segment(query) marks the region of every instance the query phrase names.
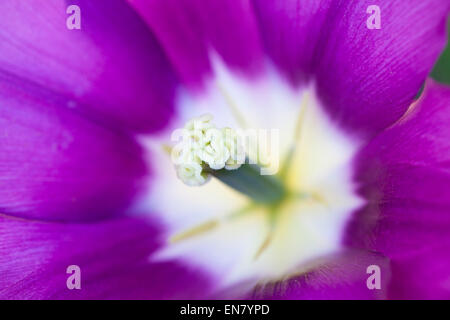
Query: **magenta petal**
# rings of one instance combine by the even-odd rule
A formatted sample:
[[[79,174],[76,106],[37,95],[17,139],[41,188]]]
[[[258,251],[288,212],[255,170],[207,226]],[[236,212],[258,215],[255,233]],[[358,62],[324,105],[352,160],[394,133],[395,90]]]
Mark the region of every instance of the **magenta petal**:
[[[0,291],[0,298],[5,299],[152,299],[193,298],[200,297],[208,291],[209,281],[199,272],[174,261],[166,262],[150,262],[151,255],[160,245],[157,240],[158,228],[147,221],[136,219],[113,219],[106,222],[82,225],[34,222],[0,216]],[[68,290],[66,283],[67,279],[70,275],[65,272],[70,265],[78,265],[81,270],[81,289]]]
[[[63,107],[69,102],[63,97],[54,95],[10,77],[6,78],[0,73],[0,207],[0,213],[15,215],[23,217],[50,220],[93,220],[119,213],[129,205],[142,186],[142,180],[147,173],[147,169],[141,158],[141,151],[134,141],[120,133],[111,131],[81,117],[71,110]]]
[[[192,88],[198,88],[207,75],[212,71],[209,59],[209,53],[216,52],[230,67],[251,75],[257,72],[262,60],[262,53],[256,21],[249,0],[218,0],[214,1],[194,0],[128,0],[142,16],[154,32],[174,66],[177,70],[182,80]]]
[[[409,1],[397,0],[363,1],[331,0],[290,1],[254,0],[268,52],[276,63],[296,85],[312,78],[317,85],[320,96],[333,119],[342,125],[346,130],[363,137],[370,137],[394,122],[405,112],[416,95],[445,44],[445,23],[450,7],[449,1],[435,0],[415,0]],[[381,12],[381,29],[367,29],[366,21],[370,15],[366,11],[369,5],[379,5]]]
[[[420,250],[434,242],[441,242],[445,236],[450,240],[450,172],[449,168],[450,158],[450,88],[430,82],[427,85],[422,97],[404,118],[392,127],[379,135],[358,154],[356,165],[356,177],[361,186],[360,191],[369,202],[367,208],[355,216],[354,232],[350,233],[348,240],[381,252],[391,257],[401,255],[410,250]]]
[[[172,112],[175,81],[168,63],[151,33],[135,12],[122,0],[102,0],[98,1],[80,0],[69,1],[71,5],[78,5],[81,10],[81,30],[67,30],[66,20],[69,16],[66,12],[69,2],[62,0],[45,1],[35,0],[24,1],[4,0],[0,2],[0,69],[56,91],[74,100],[71,106],[92,116],[132,130],[149,131],[163,127]]]
[[[315,51],[321,36],[324,31],[322,27],[326,20],[328,15],[332,0],[293,0],[289,1],[271,0],[253,0],[255,11],[259,21],[261,31],[261,35],[265,42],[267,52],[274,62],[279,68],[289,79],[294,85],[303,84],[309,80],[314,71],[313,59],[315,58]]]
[[[362,300],[373,299],[381,299],[386,298],[386,294],[391,276],[390,268],[388,259],[372,253],[361,251],[351,251],[327,258],[327,261],[311,271],[299,276],[293,277],[287,280],[258,287],[254,293],[253,298],[264,299],[314,300],[329,300],[352,299]],[[380,288],[369,289],[367,285],[367,279],[372,275],[373,271],[367,272],[368,266],[378,266],[380,271]]]
[[[392,263],[392,277],[396,280],[391,283],[389,297],[393,299],[441,299],[450,300],[450,261],[449,257],[450,247],[450,242],[445,242],[430,246],[426,249],[420,252],[416,252],[396,258]]]
[[[450,250],[432,250],[441,243],[450,242],[450,112],[450,88],[429,81],[420,99],[403,119],[379,135],[359,153],[356,164],[357,178],[361,186],[360,192],[368,201],[368,205],[354,216],[354,220],[349,226],[346,240],[348,244],[381,252],[395,261],[395,265],[402,264],[406,268],[405,256],[414,258],[424,252],[428,255],[426,260],[431,271],[440,265],[450,263]],[[419,272],[427,272],[423,265],[417,272],[416,278],[429,276]],[[432,292],[431,288],[440,284],[429,282],[430,287],[427,292]],[[450,279],[450,269],[446,268],[446,276]],[[433,252],[438,254],[435,259],[430,256]]]

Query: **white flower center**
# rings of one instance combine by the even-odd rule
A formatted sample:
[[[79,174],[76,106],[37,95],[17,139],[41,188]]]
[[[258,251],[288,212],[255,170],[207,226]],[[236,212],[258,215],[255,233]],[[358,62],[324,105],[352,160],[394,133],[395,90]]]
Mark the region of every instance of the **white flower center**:
[[[206,94],[196,99],[181,91],[178,105],[180,118],[164,136],[142,139],[148,151],[153,174],[149,191],[142,204],[152,212],[160,213],[167,227],[167,246],[152,259],[181,259],[191,265],[199,267],[217,277],[222,287],[244,282],[251,284],[256,282],[274,280],[296,273],[305,272],[315,260],[340,250],[344,229],[353,212],[362,205],[362,200],[357,196],[352,180],[351,160],[359,145],[331,123],[315,95],[313,87],[294,90],[271,68],[257,81],[248,81],[231,72],[222,64],[216,61],[214,77]],[[169,142],[172,131],[183,126],[187,119],[206,113],[212,114],[219,127],[278,129],[280,133],[279,155],[280,167],[277,176],[289,191],[289,197],[274,209],[263,205],[257,205],[247,197],[214,178],[200,188],[191,188],[185,184],[198,185],[205,183],[208,177],[202,174],[202,167],[206,164],[211,168],[238,169],[237,159],[233,157],[231,150],[238,148],[233,139],[224,138],[224,131],[232,129],[220,129],[211,124],[211,117],[200,117],[189,121],[186,127],[192,135],[193,147],[186,153],[196,160],[189,167],[178,166],[176,176],[170,156],[160,146]],[[200,136],[210,140],[209,144],[200,143]]]

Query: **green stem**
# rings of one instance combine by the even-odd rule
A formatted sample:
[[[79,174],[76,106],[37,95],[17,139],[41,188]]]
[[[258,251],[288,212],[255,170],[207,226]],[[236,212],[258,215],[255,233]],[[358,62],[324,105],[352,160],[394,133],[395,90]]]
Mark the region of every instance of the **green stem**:
[[[225,170],[227,169],[218,170],[204,169],[210,174],[232,188],[246,195],[259,204],[268,204],[275,205],[281,201],[287,193],[280,179],[274,175],[261,175],[260,171],[261,167],[254,164],[246,164],[235,170]]]

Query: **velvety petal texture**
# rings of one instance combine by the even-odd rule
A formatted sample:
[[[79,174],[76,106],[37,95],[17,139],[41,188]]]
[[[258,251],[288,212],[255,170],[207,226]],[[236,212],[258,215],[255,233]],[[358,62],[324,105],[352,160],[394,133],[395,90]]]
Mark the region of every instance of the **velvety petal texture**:
[[[323,28],[329,13],[333,0],[289,0],[285,1],[275,0],[252,0],[255,12],[259,22],[261,37],[263,38],[267,53],[278,67],[294,85],[304,84],[310,81],[314,71],[314,66],[312,62],[316,59],[316,49],[322,34],[327,31]]]
[[[418,250],[414,252],[408,252],[401,256],[397,256],[392,263],[392,278],[396,281],[392,281],[389,291],[389,297],[392,299],[450,299],[450,261],[449,257],[450,247],[450,243],[447,239],[439,243],[433,243],[423,250]]]
[[[44,1],[34,0],[27,1],[5,0],[0,2],[0,69],[56,91],[71,100],[70,107],[102,121],[135,131],[151,131],[161,128],[168,120],[173,110],[173,98],[176,81],[169,65],[157,42],[145,24],[128,4],[122,0],[100,0],[96,1],[82,0],[67,1],[63,0]],[[66,25],[66,21],[73,12],[65,13],[69,5],[78,5],[80,9],[81,30],[69,30]]]
[[[385,299],[391,275],[389,260],[383,256],[368,252],[353,250],[331,257],[327,257],[325,262],[320,263],[318,267],[314,267],[311,271],[298,276],[295,276],[287,280],[260,286],[255,289],[252,298],[263,299],[314,300],[359,299],[357,300],[378,299]],[[373,273],[372,269],[368,270],[368,266],[377,266],[379,269],[380,283],[380,288],[369,288],[367,283],[368,279]],[[372,279],[368,281],[373,285]]]
[[[141,158],[141,150],[134,141],[120,132],[111,131],[80,116],[75,112],[61,106],[68,103],[66,96],[58,96],[41,88],[0,72],[0,213],[10,214],[29,218],[57,220],[93,220],[123,212],[137,194],[148,171]]]
[[[446,288],[444,296],[442,296],[443,283],[447,283],[450,278],[450,270],[447,266],[450,259],[450,252],[446,247],[450,239],[450,88],[429,81],[422,96],[399,122],[379,135],[359,153],[356,162],[356,177],[361,187],[360,192],[368,201],[367,206],[355,215],[354,221],[350,224],[346,240],[349,244],[378,251],[393,259],[394,273],[393,280],[405,278],[401,273],[416,274],[407,281],[401,280],[405,286],[404,293],[412,290],[419,297],[422,293],[425,297],[448,297],[450,287]],[[428,287],[426,291],[414,291],[420,287]]]
[[[372,12],[367,14],[368,7],[376,3],[368,0],[357,1],[337,0],[295,0],[281,1],[253,0],[267,49],[273,60],[295,85],[303,84],[312,78],[316,83],[319,95],[332,118],[348,131],[361,137],[370,137],[394,122],[407,110],[432,67],[446,41],[445,24],[450,8],[450,2],[439,0],[424,1],[382,0],[376,2],[380,10],[381,24],[380,29],[368,29],[366,22]]]
[[[158,226],[145,220],[128,218],[124,219],[113,219],[107,222],[80,225],[72,224],[47,223],[27,221],[0,215],[0,291],[0,299],[175,299],[200,297],[208,292],[210,282],[196,270],[175,261],[163,262],[151,262],[151,255],[160,244],[158,238]],[[81,269],[81,289],[68,289],[66,281],[74,272],[66,273],[67,268],[73,264]]]
[[[207,76],[211,74],[211,67],[210,54],[217,54],[233,69],[250,76],[258,73],[261,66],[263,55],[257,23],[249,0],[218,0],[214,1],[194,0],[128,0],[132,5],[142,16],[155,34],[180,77],[191,89],[199,89]]]

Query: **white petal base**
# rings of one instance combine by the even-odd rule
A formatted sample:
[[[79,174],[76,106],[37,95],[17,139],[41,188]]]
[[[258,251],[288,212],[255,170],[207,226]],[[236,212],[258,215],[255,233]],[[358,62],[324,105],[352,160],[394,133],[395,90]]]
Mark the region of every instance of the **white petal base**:
[[[313,87],[294,91],[270,66],[264,75],[257,80],[249,81],[229,70],[215,57],[215,74],[206,93],[199,97],[192,97],[181,91],[178,105],[180,118],[175,120],[171,129],[158,137],[142,137],[142,142],[149,151],[149,159],[154,172],[150,190],[141,205],[160,215],[167,227],[167,247],[151,259],[182,258],[188,263],[201,267],[216,276],[222,287],[244,282],[250,283],[261,282],[283,278],[291,274],[305,271],[314,260],[337,251],[341,248],[341,240],[345,225],[353,212],[362,205],[362,201],[355,193],[350,162],[359,145],[331,123],[315,95]],[[315,198],[290,200],[280,207],[271,239],[266,248],[257,254],[270,232],[267,210],[255,207],[237,218],[229,220],[223,218],[249,205],[247,198],[214,179],[202,187],[188,187],[179,180],[168,155],[162,148],[162,144],[169,144],[171,130],[181,127],[185,121],[205,113],[211,113],[219,126],[236,128],[279,129],[280,139],[278,160],[281,168],[291,148],[296,149],[285,181],[290,190],[312,194]],[[222,221],[213,228],[175,243],[170,243],[170,237],[211,220]],[[296,131],[297,123],[303,111],[298,132]],[[306,94],[309,98],[304,104]]]

